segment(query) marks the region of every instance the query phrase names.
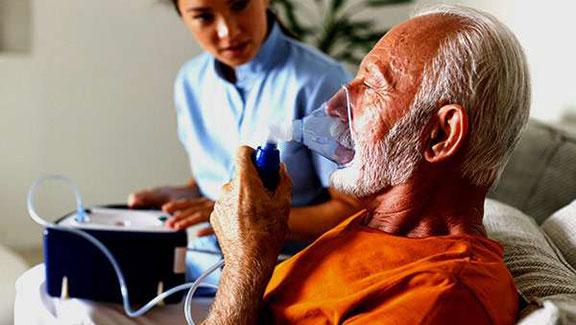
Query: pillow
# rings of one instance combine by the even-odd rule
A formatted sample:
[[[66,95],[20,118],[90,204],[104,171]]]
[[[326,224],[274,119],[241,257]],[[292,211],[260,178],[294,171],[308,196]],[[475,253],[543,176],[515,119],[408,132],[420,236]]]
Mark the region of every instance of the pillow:
[[[518,325],[545,325],[576,324],[576,295],[559,295],[546,298],[531,305],[523,310],[521,313]]]
[[[484,223],[488,236],[502,244],[504,248],[504,261],[508,267],[515,281],[517,289],[524,298],[529,301],[559,295],[576,295],[576,272],[564,259],[559,251],[540,229],[533,219],[527,216],[520,211],[497,201],[486,199],[485,206]]]
[[[576,196],[576,135],[572,130],[563,130],[559,124],[549,125],[536,120],[530,120],[524,132],[503,173],[500,181],[497,185],[488,195],[493,198],[518,208],[532,217],[540,224],[555,211],[572,201]]]
[[[551,216],[542,224],[541,228],[550,238],[562,253],[567,262],[574,268],[576,268],[576,199],[574,201],[556,212]]]

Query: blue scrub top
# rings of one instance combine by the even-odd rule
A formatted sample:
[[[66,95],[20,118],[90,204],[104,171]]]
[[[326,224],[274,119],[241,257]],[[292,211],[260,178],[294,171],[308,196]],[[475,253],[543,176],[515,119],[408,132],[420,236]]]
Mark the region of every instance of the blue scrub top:
[[[265,144],[268,126],[301,118],[318,107],[338,91],[341,86],[352,78],[341,65],[320,52],[288,37],[281,30],[275,22],[268,36],[256,57],[249,62],[235,68],[237,82],[232,83],[224,79],[215,58],[205,53],[185,64],[181,69],[175,83],[175,104],[177,112],[179,137],[188,154],[192,173],[203,195],[213,200],[218,199],[220,188],[233,177],[235,153],[239,145],[245,144],[254,147]],[[298,143],[280,143],[281,159],[286,165],[293,182],[293,205],[302,206],[311,204],[326,196],[326,188],[329,184],[329,176],[337,166]]]

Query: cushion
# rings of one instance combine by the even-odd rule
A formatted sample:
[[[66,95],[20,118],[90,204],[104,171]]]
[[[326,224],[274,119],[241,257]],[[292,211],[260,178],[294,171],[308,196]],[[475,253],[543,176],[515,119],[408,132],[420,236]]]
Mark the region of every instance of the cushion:
[[[521,325],[561,325],[576,324],[576,295],[559,295],[546,298],[535,302],[521,312],[520,318],[518,324]]]
[[[547,238],[533,219],[517,209],[496,201],[487,199],[485,205],[484,223],[489,237],[501,243],[504,248],[504,260],[514,278],[517,288],[522,296],[529,301],[559,295],[576,295],[576,271],[567,263],[558,250]]]
[[[574,268],[576,268],[576,199],[573,202],[556,212],[543,223],[541,227],[542,229],[550,238],[562,253],[563,256],[570,265]]]
[[[489,193],[489,197],[516,207],[536,220],[540,224],[550,215],[576,198],[576,139],[576,135],[556,127],[550,126],[538,121],[530,120],[517,147],[503,173],[500,181],[494,189]]]

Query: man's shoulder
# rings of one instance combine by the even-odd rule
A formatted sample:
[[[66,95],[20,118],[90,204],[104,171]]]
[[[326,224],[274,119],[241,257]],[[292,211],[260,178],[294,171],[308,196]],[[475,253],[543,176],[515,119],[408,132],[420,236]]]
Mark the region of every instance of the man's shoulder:
[[[267,291],[270,298],[293,298],[294,287],[287,289],[286,284],[296,285],[309,296],[300,295],[296,300],[311,308],[338,313],[337,307],[321,302],[338,300],[344,305],[353,305],[364,310],[363,316],[357,315],[358,325],[369,320],[366,316],[386,319],[388,323],[417,323],[432,317],[440,322],[455,318],[463,321],[472,313],[479,323],[513,319],[517,306],[517,297],[513,281],[497,251],[497,246],[484,239],[467,236],[417,239],[391,235],[361,225],[362,213],[349,219],[323,236],[295,257],[277,268]]]

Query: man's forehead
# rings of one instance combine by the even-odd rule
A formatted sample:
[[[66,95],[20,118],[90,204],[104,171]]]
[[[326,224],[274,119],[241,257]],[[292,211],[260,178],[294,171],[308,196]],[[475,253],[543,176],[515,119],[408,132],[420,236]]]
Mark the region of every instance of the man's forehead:
[[[435,54],[441,42],[450,34],[458,30],[462,26],[463,22],[462,18],[452,15],[433,14],[413,18],[395,27],[379,40],[372,50],[368,54],[362,64],[367,64],[378,65],[382,71],[387,69],[404,71],[413,69],[420,70]]]

